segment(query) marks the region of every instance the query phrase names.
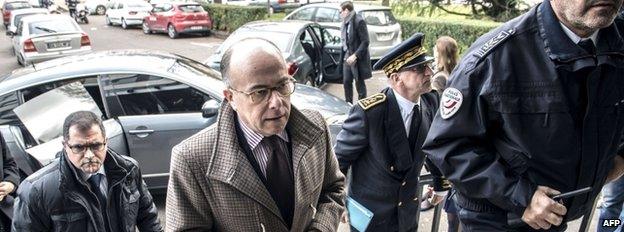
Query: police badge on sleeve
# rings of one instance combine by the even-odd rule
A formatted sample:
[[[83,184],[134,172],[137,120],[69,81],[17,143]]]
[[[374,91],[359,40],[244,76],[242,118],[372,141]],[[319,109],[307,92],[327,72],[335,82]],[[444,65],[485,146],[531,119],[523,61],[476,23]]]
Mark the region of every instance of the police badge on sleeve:
[[[463,96],[461,92],[457,89],[455,88],[446,88],[442,95],[440,111],[442,119],[447,119],[451,117],[458,112],[459,109],[463,101]]]

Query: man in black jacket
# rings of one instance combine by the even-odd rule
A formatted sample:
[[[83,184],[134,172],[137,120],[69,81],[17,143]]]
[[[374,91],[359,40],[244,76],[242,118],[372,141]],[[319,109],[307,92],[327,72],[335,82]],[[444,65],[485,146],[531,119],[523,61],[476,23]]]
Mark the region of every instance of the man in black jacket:
[[[136,161],[131,158],[119,155],[107,149],[105,131],[100,118],[90,111],[80,111],[71,114],[67,117],[63,126],[64,149],[57,160],[31,175],[20,185],[14,211],[13,231],[67,231],[90,232],[115,232],[119,231],[134,232],[138,226],[138,231],[162,231],[153,199],[143,181]]]
[[[579,218],[589,211],[603,184],[620,176],[624,170],[624,148],[621,144],[624,125],[624,41],[618,28],[621,21],[613,23],[623,0],[596,1],[582,0],[545,0],[525,14],[507,23],[478,39],[469,50],[453,73],[442,96],[440,110],[433,123],[423,148],[457,190],[456,198],[462,227],[467,231],[527,231],[545,229],[556,231],[566,230],[566,222]],[[592,192],[568,198],[560,202],[552,200],[552,195],[592,186]]]
[[[362,99],[366,97],[366,91],[365,80],[371,78],[372,74],[369,47],[369,38],[367,25],[361,15],[357,14],[354,10],[352,1],[346,1],[341,4],[341,17],[343,18],[342,31],[342,40],[343,44],[342,49],[341,58],[343,74],[343,83],[345,94],[345,101],[352,103],[353,93],[353,83],[354,79],[358,95],[358,100]]]
[[[0,134],[0,155],[2,155],[2,159],[0,161],[0,181],[0,219],[1,227],[2,231],[10,231],[11,219],[13,216],[14,191],[15,191],[20,182],[20,177],[18,171],[17,165],[9,151],[8,151],[4,140]]]
[[[422,45],[425,36],[421,33],[417,33],[392,50],[375,64],[375,68],[382,68],[387,76],[390,86],[381,92],[359,101],[351,110],[337,138],[335,149],[341,171],[346,175],[350,167],[352,174],[348,193],[350,197],[372,211],[374,215],[366,231],[417,231],[420,197],[417,193],[419,178],[423,164],[426,160],[426,156],[420,149],[439,104],[437,92],[431,92],[431,77],[433,72],[429,66],[433,59],[427,56]],[[436,205],[443,199],[449,186],[445,184],[439,171],[433,165],[430,170],[434,176],[434,188],[436,192],[433,201]]]

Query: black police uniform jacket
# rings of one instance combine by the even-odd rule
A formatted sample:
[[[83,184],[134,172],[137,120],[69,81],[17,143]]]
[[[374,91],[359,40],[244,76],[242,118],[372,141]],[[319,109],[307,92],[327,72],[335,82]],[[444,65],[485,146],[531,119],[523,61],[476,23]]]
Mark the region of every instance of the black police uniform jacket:
[[[592,201],[598,195],[613,164],[614,156],[623,154],[620,145],[624,124],[624,43],[616,25],[612,25],[599,31],[596,55],[591,55],[571,41],[562,29],[553,12],[550,2],[546,0],[525,14],[505,24],[477,40],[470,49],[451,76],[447,89],[456,88],[464,97],[458,112],[446,120],[437,114],[422,150],[431,154],[432,161],[453,184],[465,201],[457,201],[462,208],[476,207],[481,209],[492,207],[521,216],[539,184],[564,192],[591,186],[593,192],[568,199],[564,202],[568,209],[565,221],[578,218],[592,208]],[[578,104],[583,100],[574,91],[575,80],[587,79],[587,111],[582,111]],[[443,93],[440,111],[444,106],[445,98]]]
[[[13,223],[13,231],[52,231],[101,232],[106,231],[103,217],[98,206],[97,196],[89,190],[88,183],[82,179],[77,170],[66,157],[64,150],[58,159],[33,174],[23,181],[18,190],[18,195],[16,199]],[[142,179],[137,162],[132,158],[119,155],[109,149],[104,163],[109,190],[107,196],[109,206],[107,210],[113,231],[135,232],[137,227],[139,231],[163,231],[157,215],[158,211],[148,190]]]
[[[425,155],[420,148],[426,137],[428,129],[438,107],[438,96],[434,91],[421,95],[420,107],[422,117],[416,142],[415,154],[411,154],[408,139],[400,110],[392,89],[386,88],[382,92],[361,100],[353,106],[338,135],[335,150],[341,171],[346,174],[351,167],[351,177],[348,195],[374,213],[373,218],[367,231],[415,231],[418,225],[417,216],[420,201],[417,195],[417,189],[419,178]],[[436,174],[436,190],[442,190],[442,179]]]

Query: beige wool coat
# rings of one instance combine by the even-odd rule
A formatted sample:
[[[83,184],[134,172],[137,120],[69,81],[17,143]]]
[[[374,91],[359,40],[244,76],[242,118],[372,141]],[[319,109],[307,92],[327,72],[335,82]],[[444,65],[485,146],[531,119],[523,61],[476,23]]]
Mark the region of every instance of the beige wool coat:
[[[228,103],[224,101],[216,123],[185,140],[172,149],[170,173],[166,202],[166,231],[234,231],[238,232],[257,231],[279,232],[288,230],[277,206],[266,188],[250,164],[238,142],[235,126],[235,113]],[[344,210],[345,186],[345,178],[339,170],[330,140],[326,124],[322,116],[316,111],[300,111],[292,107],[287,127],[291,137],[295,196],[294,216],[291,231],[336,231],[341,215]]]

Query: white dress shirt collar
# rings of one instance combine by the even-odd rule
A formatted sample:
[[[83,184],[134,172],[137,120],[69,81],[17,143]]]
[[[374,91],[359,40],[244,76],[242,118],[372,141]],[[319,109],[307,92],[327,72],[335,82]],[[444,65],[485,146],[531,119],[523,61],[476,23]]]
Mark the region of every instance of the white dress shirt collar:
[[[578,44],[580,41],[588,39],[591,39],[594,44],[594,46],[598,46],[597,45],[598,34],[599,30],[596,30],[593,34],[586,38],[582,38],[579,36],[575,34],[575,33],[562,23],[560,21],[560,24],[563,29],[563,30],[568,37],[576,44]]]

